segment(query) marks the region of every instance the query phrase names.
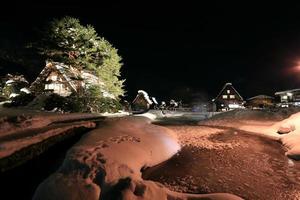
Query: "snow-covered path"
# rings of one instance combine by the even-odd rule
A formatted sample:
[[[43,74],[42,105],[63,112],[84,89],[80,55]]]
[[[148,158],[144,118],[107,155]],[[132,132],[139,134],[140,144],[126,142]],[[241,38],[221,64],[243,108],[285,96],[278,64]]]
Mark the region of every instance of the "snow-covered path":
[[[51,146],[80,132],[86,132],[91,129],[94,128],[99,121],[103,121],[104,117],[99,115],[89,114],[66,114],[44,113],[30,111],[20,110],[1,109],[1,111],[7,112],[7,116],[2,116],[0,119],[0,172],[1,172],[19,165],[46,151]],[[4,113],[0,114],[4,115]]]

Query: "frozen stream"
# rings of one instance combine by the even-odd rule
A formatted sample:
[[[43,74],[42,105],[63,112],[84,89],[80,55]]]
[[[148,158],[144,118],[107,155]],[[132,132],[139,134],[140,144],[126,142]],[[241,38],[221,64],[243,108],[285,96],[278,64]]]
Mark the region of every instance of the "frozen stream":
[[[233,129],[226,129],[224,132],[209,136],[208,140],[216,144],[230,144],[229,148],[215,149],[201,148],[194,146],[186,146],[176,155],[167,161],[163,163],[143,171],[143,178],[160,182],[167,186],[172,190],[193,193],[205,193],[222,192],[231,193],[247,199],[265,200],[270,199],[275,200],[288,199],[292,200],[296,199],[300,199],[300,163],[295,161],[291,161],[284,155],[285,151],[280,143],[269,139]],[[187,126],[183,125],[180,129],[185,129],[192,130],[194,126]],[[178,126],[167,126],[170,128],[178,131]]]
[[[78,141],[85,132],[80,132],[75,135],[52,146],[46,151],[40,155],[21,165],[15,168],[9,170],[5,172],[0,173],[0,180],[1,194],[5,197],[9,197],[9,199],[32,199],[32,196],[38,185],[46,178],[57,170],[61,165],[65,157],[66,152]]]

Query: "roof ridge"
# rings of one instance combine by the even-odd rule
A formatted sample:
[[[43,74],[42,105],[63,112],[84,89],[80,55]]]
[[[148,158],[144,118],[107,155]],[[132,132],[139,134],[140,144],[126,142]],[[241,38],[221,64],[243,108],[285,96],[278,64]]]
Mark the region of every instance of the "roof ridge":
[[[223,87],[219,93],[216,97],[215,99],[217,99],[221,94],[226,87],[227,86],[231,86],[233,89],[242,100],[243,100],[243,98],[233,86],[233,84],[229,82],[225,83]]]

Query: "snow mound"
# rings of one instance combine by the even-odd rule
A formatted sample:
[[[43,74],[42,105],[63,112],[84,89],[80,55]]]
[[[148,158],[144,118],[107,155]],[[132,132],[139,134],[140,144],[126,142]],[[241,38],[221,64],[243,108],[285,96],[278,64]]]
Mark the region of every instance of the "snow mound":
[[[141,169],[155,165],[166,160],[176,153],[180,148],[176,135],[174,132],[166,128],[150,124],[150,120],[143,117],[128,117],[124,118],[112,118],[106,121],[104,125],[94,130],[87,134],[72,148],[68,152],[63,164],[57,172],[52,175],[39,185],[33,198],[34,199],[109,199],[140,200],[145,199],[188,200],[209,199],[214,200],[241,199],[234,195],[221,193],[217,194],[187,194],[172,192],[162,185],[152,181],[146,181],[141,178]]]
[[[278,137],[282,143],[288,150],[286,153],[287,156],[294,159],[299,160],[300,160],[300,112],[297,113],[292,115],[288,118],[284,120],[274,124],[272,127],[270,127],[269,131],[274,133],[284,128],[285,128],[286,131],[290,131],[289,134],[282,135],[278,135]]]
[[[282,124],[278,129],[277,133],[282,134],[286,134],[291,132],[295,130],[295,125],[291,124]]]

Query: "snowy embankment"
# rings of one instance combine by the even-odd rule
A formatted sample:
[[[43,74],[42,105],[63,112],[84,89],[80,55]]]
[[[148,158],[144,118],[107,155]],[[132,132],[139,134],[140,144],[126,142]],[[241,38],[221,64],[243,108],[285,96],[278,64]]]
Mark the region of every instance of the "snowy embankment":
[[[38,133],[34,134],[31,136],[25,137],[21,137],[17,139],[8,140],[2,141],[0,136],[0,159],[7,157],[18,151],[22,150],[24,148],[37,143],[45,141],[50,138],[55,136],[69,132],[78,128],[85,128],[89,129],[91,128],[95,128],[96,124],[94,122],[86,121],[84,122],[80,122],[64,125],[66,126],[56,127],[52,127],[51,129]]]
[[[44,112],[40,112],[28,110],[14,109],[7,109],[1,108],[0,121],[0,171],[4,171],[10,168],[12,168],[38,155],[49,148],[51,146],[67,138],[69,138],[78,133],[83,133],[96,127],[95,121],[103,120],[106,117],[125,115],[124,113],[110,114],[84,114],[80,113],[64,114]]]
[[[142,117],[127,117],[123,118],[106,120],[103,125],[87,134],[74,146],[69,150],[63,164],[58,171],[41,183],[35,193],[34,199],[109,199],[140,199],[151,199],[186,200],[191,199],[195,200],[202,199],[220,200],[231,199],[240,199],[239,197],[229,194],[220,193],[218,194],[188,194],[173,192],[156,182],[143,180],[141,177],[141,169],[152,166],[162,162],[168,159],[176,153],[180,148],[176,134],[169,129],[151,124],[149,119]]]
[[[272,139],[280,141],[287,149],[286,155],[291,158],[298,160],[300,160],[300,115],[299,108],[292,108],[288,109],[281,109],[275,112],[263,111],[242,110],[238,110],[225,113],[219,115],[212,119],[205,121],[199,122],[198,125],[216,126],[220,126],[233,128],[246,131],[265,136]]]
[[[110,114],[110,113],[97,114],[81,113],[68,113],[64,114],[60,113],[45,112],[41,112],[29,110],[13,109],[1,108],[0,111],[1,112],[0,117],[0,137],[13,134],[19,131],[23,131],[26,129],[34,129],[44,127],[52,124],[59,123],[63,123],[75,121],[86,120],[90,120],[99,118],[104,117],[114,117],[125,116],[129,113],[122,112]]]
[[[269,128],[267,129],[266,133],[268,134],[272,134],[279,139],[282,143],[287,149],[287,152],[285,153],[288,157],[296,160],[300,160],[300,112],[290,116],[290,117],[282,121],[276,123]]]

